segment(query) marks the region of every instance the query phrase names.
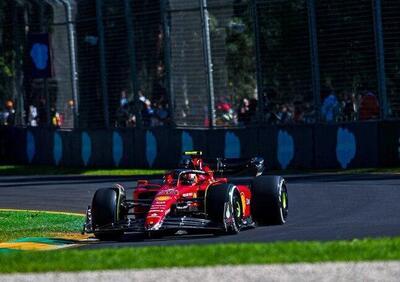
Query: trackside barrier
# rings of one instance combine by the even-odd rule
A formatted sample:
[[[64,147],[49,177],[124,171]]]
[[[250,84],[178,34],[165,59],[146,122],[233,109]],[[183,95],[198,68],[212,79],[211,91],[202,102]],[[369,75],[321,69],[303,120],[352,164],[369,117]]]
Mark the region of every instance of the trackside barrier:
[[[400,122],[387,122],[346,123],[331,125],[269,126],[256,128],[236,129],[196,130],[157,128],[150,129],[86,130],[67,131],[41,128],[0,128],[0,161],[4,164],[34,164],[63,166],[106,167],[171,168],[178,164],[184,151],[196,149],[204,151],[206,157],[240,157],[263,156],[266,162],[267,169],[299,169],[352,168],[390,166],[400,165]]]
[[[400,163],[400,122],[388,121],[390,122],[385,122],[380,124],[378,128],[378,145],[380,152],[379,151],[380,159],[380,166],[398,166]]]

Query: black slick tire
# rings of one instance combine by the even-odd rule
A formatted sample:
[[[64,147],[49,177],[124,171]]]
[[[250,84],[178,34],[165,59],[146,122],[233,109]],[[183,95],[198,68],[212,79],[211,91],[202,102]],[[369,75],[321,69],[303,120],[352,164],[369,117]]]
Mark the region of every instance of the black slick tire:
[[[251,186],[252,195],[251,204],[251,210],[253,219],[260,225],[280,225],[285,223],[287,219],[289,206],[287,189],[285,181],[281,176],[260,176],[253,179]]]
[[[120,206],[121,196],[118,189],[112,188],[104,188],[96,191],[92,201],[92,223],[94,227],[99,230],[94,232],[95,237],[100,240],[120,240],[123,235],[123,231],[117,230],[113,230],[101,231],[102,227],[106,228],[110,228],[113,224],[117,222],[122,218]]]
[[[206,193],[206,211],[208,218],[218,225],[223,226],[222,233],[227,234],[236,234],[240,231],[242,223],[242,205],[239,191],[235,185],[229,184],[221,184],[209,187]],[[222,232],[214,232],[217,234]]]

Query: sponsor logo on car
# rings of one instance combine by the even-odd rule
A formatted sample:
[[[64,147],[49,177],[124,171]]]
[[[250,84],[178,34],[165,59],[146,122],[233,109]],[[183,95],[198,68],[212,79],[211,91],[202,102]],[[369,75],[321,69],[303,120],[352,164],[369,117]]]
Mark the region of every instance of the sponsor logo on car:
[[[174,189],[168,189],[166,190],[161,191],[160,190],[159,195],[177,195],[178,193],[179,192]]]
[[[153,209],[152,209],[148,212],[151,213],[160,213],[165,212],[163,210]]]

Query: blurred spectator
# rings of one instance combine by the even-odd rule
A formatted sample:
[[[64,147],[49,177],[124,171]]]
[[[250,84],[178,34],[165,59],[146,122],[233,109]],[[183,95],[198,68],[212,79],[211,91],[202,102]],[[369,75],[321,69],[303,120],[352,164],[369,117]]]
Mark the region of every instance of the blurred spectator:
[[[355,95],[345,91],[343,97],[342,108],[343,106],[343,121],[351,121],[355,120],[356,116],[356,100]]]
[[[266,116],[265,118],[268,124],[278,124],[280,119],[279,114],[278,116],[280,106],[276,104],[272,103],[269,103],[267,110]]]
[[[279,123],[284,124],[291,123],[293,120],[294,113],[292,112],[292,108],[287,105],[288,104],[283,104],[280,108],[280,109],[277,115],[279,120]]]
[[[143,107],[141,113],[143,126],[147,127],[151,126],[152,118],[154,114],[154,110],[152,109],[150,100],[149,99],[145,99],[143,103]]]
[[[249,123],[250,121],[251,115],[250,102],[247,98],[243,98],[238,110],[238,122],[245,125]]]
[[[129,103],[127,96],[126,90],[122,90],[121,92],[120,103],[116,113],[116,117],[115,126],[118,127],[123,127],[121,128],[127,127],[128,124],[130,120],[130,116]]]
[[[28,122],[29,126],[35,127],[38,126],[38,112],[37,108],[33,105],[30,105],[29,107]]]
[[[13,101],[9,100],[6,103],[6,108],[3,114],[4,125],[11,126],[13,126],[15,123],[15,112],[14,105]]]
[[[61,127],[63,122],[62,115],[56,111],[54,109],[54,111],[52,115],[52,126],[57,127],[55,128],[59,128]]]
[[[158,120],[159,125],[166,125],[168,122],[169,115],[167,110],[166,108],[166,104],[165,107],[162,103],[158,103],[160,104],[156,105],[155,114]]]
[[[128,100],[126,90],[122,90],[121,93],[120,103],[120,107],[122,107],[126,105],[128,105]]]
[[[322,120],[328,122],[335,122],[339,111],[340,105],[336,96],[336,93],[332,90],[331,90],[329,95],[325,98],[321,106],[321,112]]]
[[[379,118],[379,103],[377,98],[375,94],[374,94],[370,91],[364,91],[362,94],[360,102],[359,111],[359,120],[366,120],[375,119]]]
[[[234,110],[233,109],[231,104],[225,101],[222,101],[217,104],[216,115],[217,113],[217,125],[235,125],[237,122],[236,114]]]

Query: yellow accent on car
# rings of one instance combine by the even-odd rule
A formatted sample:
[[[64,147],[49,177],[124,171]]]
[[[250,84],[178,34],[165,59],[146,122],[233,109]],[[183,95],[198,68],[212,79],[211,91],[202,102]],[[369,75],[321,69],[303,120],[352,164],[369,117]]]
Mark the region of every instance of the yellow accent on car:
[[[202,155],[202,151],[186,151],[185,150],[184,155],[188,156],[199,155],[199,156]]]
[[[172,198],[169,196],[159,196],[154,199],[157,201],[166,201]]]
[[[287,206],[287,200],[286,195],[284,192],[281,197],[282,197],[282,207],[285,209]]]
[[[242,207],[242,211],[244,215],[245,213],[246,203],[246,199],[243,192],[241,194]]]

